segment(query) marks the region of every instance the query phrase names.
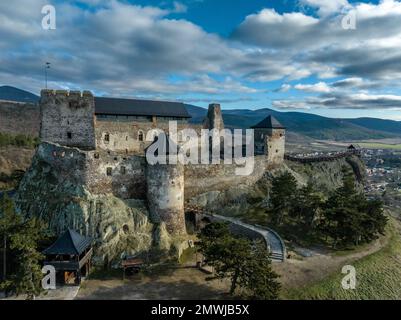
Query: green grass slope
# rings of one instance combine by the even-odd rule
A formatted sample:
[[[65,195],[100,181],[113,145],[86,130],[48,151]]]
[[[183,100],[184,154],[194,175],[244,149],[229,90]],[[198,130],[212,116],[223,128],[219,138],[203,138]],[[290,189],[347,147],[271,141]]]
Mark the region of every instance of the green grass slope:
[[[401,246],[400,227],[399,222],[391,218],[387,230],[389,234],[389,240],[386,246],[379,251],[363,258],[351,264],[356,268],[357,285],[355,290],[344,290],[341,285],[341,280],[345,275],[338,272],[321,281],[302,288],[287,290],[283,290],[282,295],[282,299],[295,299],[308,300],[312,299],[327,300],[386,300],[401,299]]]

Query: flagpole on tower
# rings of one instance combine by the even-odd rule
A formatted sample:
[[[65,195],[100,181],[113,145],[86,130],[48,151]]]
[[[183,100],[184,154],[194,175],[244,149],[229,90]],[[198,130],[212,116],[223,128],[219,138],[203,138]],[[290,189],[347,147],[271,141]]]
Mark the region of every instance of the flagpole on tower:
[[[48,69],[50,69],[50,62],[46,62],[45,65],[45,88],[48,89]]]

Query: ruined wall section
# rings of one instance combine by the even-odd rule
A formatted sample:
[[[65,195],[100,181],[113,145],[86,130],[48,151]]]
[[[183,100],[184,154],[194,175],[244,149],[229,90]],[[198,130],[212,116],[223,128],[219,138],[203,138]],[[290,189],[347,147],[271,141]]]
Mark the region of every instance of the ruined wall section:
[[[243,186],[250,186],[257,182],[267,170],[273,170],[276,166],[269,164],[265,156],[254,156],[254,168],[251,174],[246,176],[236,174],[236,169],[242,165],[232,164],[211,164],[207,165],[203,164],[195,165],[192,164],[185,166],[185,195],[186,199],[189,199],[207,192],[227,190]]]
[[[109,154],[108,152],[96,151],[87,152],[86,171],[88,174],[87,184],[88,188],[92,193],[99,194],[112,194],[117,197],[123,199],[146,199],[146,188],[145,169],[146,161],[145,157],[130,155]]]
[[[140,199],[142,200],[146,198],[146,188],[145,169],[146,161],[145,157],[135,156],[124,156],[95,151],[86,151],[76,148],[66,147],[50,143],[41,143],[35,156],[36,161],[45,163],[49,171],[53,172],[58,177],[59,183],[78,185],[83,187],[93,194],[101,195],[110,194],[122,199]]]
[[[40,104],[41,119],[40,136],[41,140],[66,146],[77,147],[84,149],[96,149],[94,118],[95,109],[94,98],[90,92],[86,91],[82,93],[78,91],[52,90],[42,90]]]
[[[216,129],[220,131],[224,128],[224,124],[222,116],[221,108],[220,104],[210,104],[208,108],[208,112],[206,117],[203,122],[203,128],[206,129],[213,130],[211,129]]]

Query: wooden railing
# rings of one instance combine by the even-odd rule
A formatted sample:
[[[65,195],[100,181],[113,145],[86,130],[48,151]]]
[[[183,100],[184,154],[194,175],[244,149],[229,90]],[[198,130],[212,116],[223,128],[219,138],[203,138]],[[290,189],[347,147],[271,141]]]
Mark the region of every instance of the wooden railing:
[[[89,261],[93,254],[93,248],[91,248],[79,262],[77,261],[63,260],[65,261],[44,261],[44,265],[50,265],[54,266],[57,271],[65,271],[78,270],[80,269]]]
[[[353,155],[360,156],[361,153],[360,150],[349,150],[349,151],[333,154],[322,155],[314,156],[304,156],[306,157],[289,155],[287,154],[284,156],[285,160],[303,163],[323,162],[328,161],[333,161],[351,156]]]

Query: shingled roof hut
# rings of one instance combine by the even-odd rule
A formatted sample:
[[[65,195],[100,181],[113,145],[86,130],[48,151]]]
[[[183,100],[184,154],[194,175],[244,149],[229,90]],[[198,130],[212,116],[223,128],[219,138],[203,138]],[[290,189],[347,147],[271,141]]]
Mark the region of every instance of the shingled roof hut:
[[[92,239],[81,235],[72,229],[69,229],[64,233],[49,247],[42,252],[46,256],[45,265],[52,265],[56,270],[58,279],[65,283],[69,282],[73,278],[75,278],[75,283],[79,284],[81,281],[81,276],[85,276],[89,273],[93,251],[92,246]]]

